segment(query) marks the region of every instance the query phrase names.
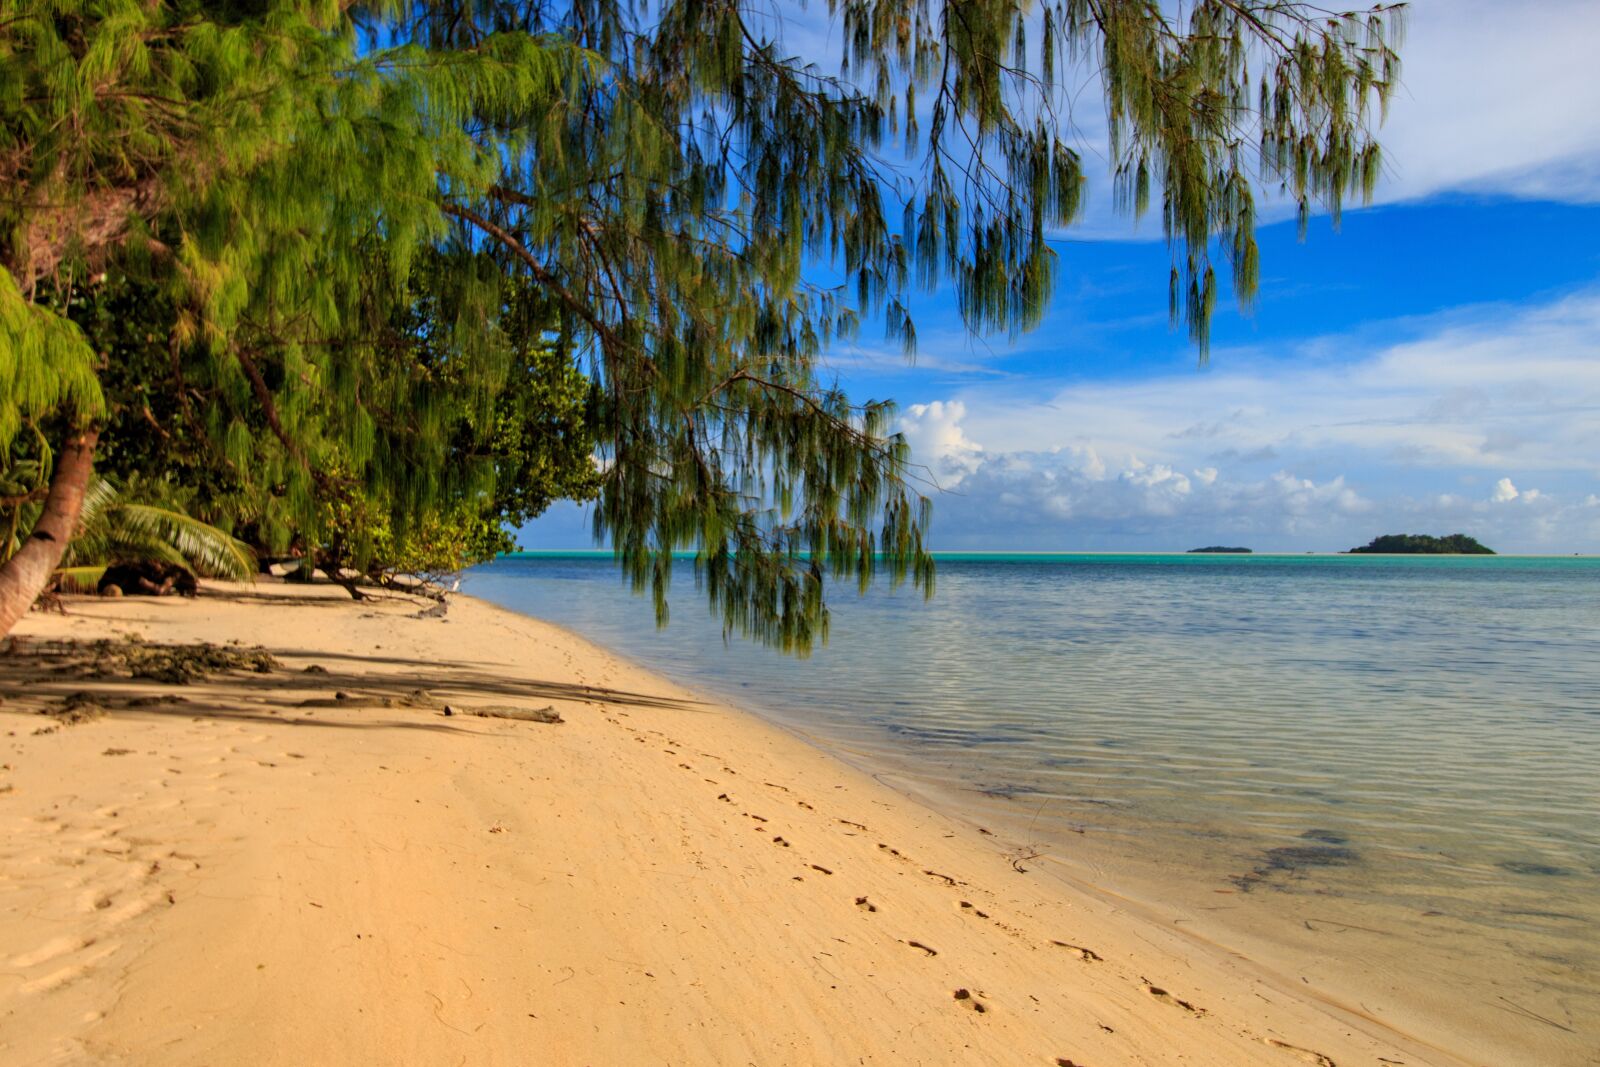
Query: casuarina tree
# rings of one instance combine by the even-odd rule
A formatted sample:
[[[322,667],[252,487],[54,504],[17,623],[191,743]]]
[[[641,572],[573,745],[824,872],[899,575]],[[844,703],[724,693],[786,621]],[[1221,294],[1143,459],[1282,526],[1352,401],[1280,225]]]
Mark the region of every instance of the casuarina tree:
[[[118,269],[157,283],[179,311],[171,343],[201,350],[244,410],[220,435],[231,463],[282,488],[286,507],[310,515],[323,485],[404,486],[424,495],[437,480],[425,461],[396,470],[365,398],[385,377],[383,339],[418,284],[445,286],[439,338],[489,406],[511,380],[507,313],[528,285],[555,309],[557,340],[579,354],[596,391],[597,529],[664,618],[673,552],[692,551],[701,582],[728,628],[801,653],[826,634],[825,582],[888,575],[931,589],[927,501],[916,491],[887,401],[853,403],[822,374],[827,345],[869,323],[912,348],[914,293],[948,285],[970,330],[1022,331],[1038,324],[1060,267],[1050,240],[1078,214],[1086,180],[1071,108],[1086,80],[1097,87],[1117,201],[1136,212],[1156,203],[1172,250],[1170,311],[1201,347],[1223,283],[1247,301],[1257,284],[1256,211],[1262,195],[1288,198],[1305,214],[1371,191],[1380,163],[1372,115],[1396,86],[1395,7],[1340,13],[1282,0],[1199,0],[1174,8],[1132,0],[832,0],[802,17],[832,20],[839,55],[793,56],[772,5],[726,0],[223,4],[0,0],[0,448],[29,426],[61,442],[39,534],[0,569],[0,628],[21,615],[74,519],[103,411],[93,350],[38,294]]]

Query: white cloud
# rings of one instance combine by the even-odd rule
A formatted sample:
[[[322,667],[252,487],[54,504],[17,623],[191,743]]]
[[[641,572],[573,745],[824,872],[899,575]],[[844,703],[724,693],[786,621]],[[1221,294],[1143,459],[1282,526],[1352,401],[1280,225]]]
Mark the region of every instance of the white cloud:
[[[1404,327],[1413,338],[1363,353],[1343,339],[1321,339],[1271,361],[1249,353],[1218,354],[1217,370],[1136,380],[1067,385],[992,383],[973,385],[954,397],[909,408],[904,427],[917,455],[958,492],[937,498],[936,544],[1005,547],[1075,547],[1131,545],[1178,547],[1231,532],[1261,538],[1268,547],[1341,548],[1383,532],[1453,532],[1457,525],[1495,535],[1507,548],[1600,548],[1600,507],[1591,502],[1600,476],[1600,294],[1583,294],[1523,313],[1488,307]]]
[[[959,423],[966,413],[964,404],[959,401],[935,402],[910,405],[900,420],[899,430],[918,458],[931,472],[938,483],[945,488],[952,488],[979,466],[982,448],[966,436]]]
[[[1441,319],[1420,336],[1363,354],[1345,339],[1318,339],[1268,359],[1251,352],[1217,353],[1212,370],[1052,388],[1048,383],[973,385],[961,394],[967,409],[965,432],[992,450],[1033,450],[1068,444],[1089,444],[1113,462],[1133,457],[1184,467],[1286,461],[1311,453],[1339,452],[1368,462],[1419,468],[1462,468],[1502,475],[1508,470],[1600,471],[1600,294],[1584,294],[1524,313],[1493,307]]]

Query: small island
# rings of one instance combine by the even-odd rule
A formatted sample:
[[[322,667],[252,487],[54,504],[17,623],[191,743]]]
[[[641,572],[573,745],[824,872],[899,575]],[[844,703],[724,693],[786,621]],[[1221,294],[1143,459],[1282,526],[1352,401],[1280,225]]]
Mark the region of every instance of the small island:
[[[1213,546],[1208,546],[1189,550],[1187,554],[1250,554],[1252,549],[1245,547]]]
[[[1496,553],[1468,535],[1459,533],[1440,537],[1429,535],[1403,534],[1382,535],[1366,545],[1350,549],[1350,554],[1455,554],[1492,555]]]

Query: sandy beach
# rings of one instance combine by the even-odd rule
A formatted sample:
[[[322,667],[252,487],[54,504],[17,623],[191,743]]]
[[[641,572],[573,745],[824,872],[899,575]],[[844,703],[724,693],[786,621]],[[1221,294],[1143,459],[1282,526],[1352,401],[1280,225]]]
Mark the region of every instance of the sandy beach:
[[[68,599],[66,615],[32,613],[0,663],[0,1058],[6,1064],[1046,1064],[1098,1067],[1132,1064],[1455,1064],[1463,1062],[1306,991],[1298,978],[1236,955],[1029,859],[1019,844],[916,803],[799,738],[744,712],[707,701],[561,629],[460,596],[443,618],[426,615],[427,602],[395,595],[355,604],[340,590],[270,584],[208,587],[198,599]],[[223,670],[182,685],[126,675],[114,646],[63,645],[135,636],[147,642],[264,646],[277,666]],[[556,711],[556,724],[469,714],[482,708]],[[86,707],[85,722],[40,713]]]

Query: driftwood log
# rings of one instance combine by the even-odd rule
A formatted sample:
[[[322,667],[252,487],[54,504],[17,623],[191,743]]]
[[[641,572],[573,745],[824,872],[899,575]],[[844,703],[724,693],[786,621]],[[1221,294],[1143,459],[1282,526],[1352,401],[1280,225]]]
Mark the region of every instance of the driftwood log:
[[[471,707],[444,703],[425,690],[418,689],[399,696],[336,692],[333,698],[314,698],[300,702],[300,707],[338,707],[423,708],[441,711],[446,716],[465,715],[553,724],[564,722],[552,705],[541,708],[529,708],[511,705],[490,705]]]

